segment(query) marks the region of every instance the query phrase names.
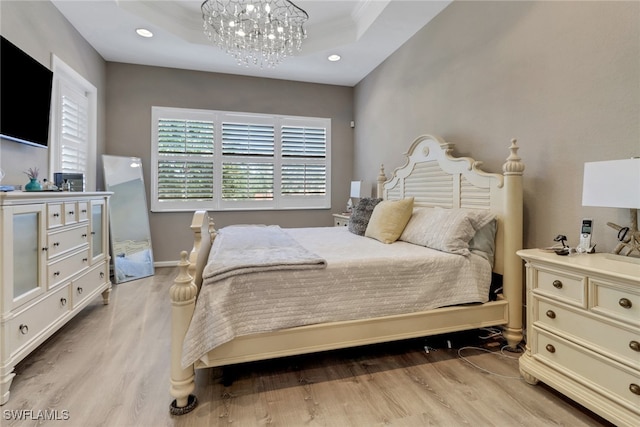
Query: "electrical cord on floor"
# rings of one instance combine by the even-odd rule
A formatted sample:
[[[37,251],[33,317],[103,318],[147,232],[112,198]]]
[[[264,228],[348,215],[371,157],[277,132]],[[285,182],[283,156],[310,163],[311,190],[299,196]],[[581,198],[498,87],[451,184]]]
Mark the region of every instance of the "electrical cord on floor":
[[[501,348],[500,353],[479,347],[469,346],[461,347],[457,353],[459,358],[471,365],[479,370],[492,375],[507,379],[521,379],[520,375],[515,376],[511,376],[499,374],[491,371],[487,369],[483,368],[472,362],[466,357],[460,353],[464,350],[474,350],[483,351],[492,354],[511,359],[517,359],[517,357],[509,356],[504,354],[503,350],[508,346],[506,345]]]

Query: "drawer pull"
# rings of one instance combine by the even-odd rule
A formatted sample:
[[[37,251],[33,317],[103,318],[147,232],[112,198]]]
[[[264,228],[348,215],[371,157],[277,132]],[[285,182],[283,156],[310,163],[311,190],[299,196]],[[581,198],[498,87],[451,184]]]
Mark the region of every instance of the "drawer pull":
[[[632,307],[632,303],[629,299],[625,298],[621,298],[619,301],[619,305],[624,308],[627,309],[631,308]]]
[[[555,348],[552,344],[547,344],[545,348],[546,348],[547,351],[551,353],[555,353],[556,349]]]
[[[632,393],[636,395],[640,395],[640,387],[638,384],[632,383],[631,385],[630,383],[629,389]]]
[[[85,234],[84,232],[81,236],[82,238],[86,238],[87,236],[86,232]]]
[[[54,242],[53,245],[55,247],[57,247],[61,244],[58,242]]]
[[[82,262],[88,262],[88,258],[84,258],[83,257]]]
[[[82,209],[81,212],[82,213],[84,214],[88,212],[87,211],[86,209]]]
[[[20,332],[24,335],[26,335],[28,333],[29,329],[27,325],[23,324],[22,323],[19,327]]]
[[[104,272],[100,272],[100,277],[101,279],[104,278],[105,274]]]
[[[61,215],[58,213],[53,213],[52,217],[53,216],[55,218],[59,217]]]
[[[42,250],[43,251],[45,252],[48,251],[48,247],[43,247]]]
[[[554,311],[550,310],[549,309],[546,313],[546,316],[552,319],[555,319],[556,317],[556,315]]]
[[[633,351],[640,352],[640,342],[636,341],[631,341],[629,344],[629,346]]]
[[[74,215],[75,212],[73,211],[69,211],[68,214],[70,215]]]
[[[563,285],[563,283],[559,280],[554,280],[552,283],[553,286],[558,289],[562,289]]]
[[[81,287],[77,287],[77,291],[78,295],[81,295],[83,292],[83,288]]]
[[[60,276],[61,273],[58,271],[57,271],[53,273],[53,276],[56,277]]]
[[[67,299],[63,297],[63,298],[60,299],[60,302],[62,307],[66,306],[67,302]]]

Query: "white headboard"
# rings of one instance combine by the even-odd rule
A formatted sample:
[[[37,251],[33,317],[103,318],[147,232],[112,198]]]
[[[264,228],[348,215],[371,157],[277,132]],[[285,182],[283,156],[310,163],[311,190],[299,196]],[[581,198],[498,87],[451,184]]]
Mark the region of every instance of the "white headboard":
[[[406,154],[406,163],[394,171],[392,177],[387,180],[382,167],[378,181],[378,197],[393,200],[414,197],[414,206],[428,207],[487,209],[496,214],[498,224],[496,240],[496,253],[494,271],[507,279],[511,270],[516,270],[518,277],[522,275],[522,262],[514,252],[522,248],[522,174],[524,166],[517,154],[516,140],[512,140],[509,157],[503,167],[504,174],[488,173],[479,169],[482,163],[467,157],[456,158],[452,155],[454,144],[446,142],[441,138],[433,135],[422,135],[415,140]]]

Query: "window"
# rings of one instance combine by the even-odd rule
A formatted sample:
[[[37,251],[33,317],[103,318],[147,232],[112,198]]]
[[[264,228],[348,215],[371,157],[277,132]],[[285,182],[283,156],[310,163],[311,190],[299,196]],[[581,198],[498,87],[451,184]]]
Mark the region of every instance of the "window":
[[[174,211],[199,209],[220,210],[292,209],[330,208],[330,119],[156,107],[152,107],[152,211]]]
[[[51,130],[52,148],[50,152],[50,172],[78,173],[84,174],[86,191],[95,190],[96,158],[97,130],[96,132],[97,91],[95,87],[58,58],[54,56],[53,61],[54,80],[52,102],[52,123]]]

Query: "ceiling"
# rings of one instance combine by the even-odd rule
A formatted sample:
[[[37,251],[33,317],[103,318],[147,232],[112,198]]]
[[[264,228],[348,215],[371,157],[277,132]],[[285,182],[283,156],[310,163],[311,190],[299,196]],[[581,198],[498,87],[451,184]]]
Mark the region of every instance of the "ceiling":
[[[108,61],[263,77],[348,86],[354,86],[448,5],[452,1],[412,0],[296,0],[295,4],[308,12],[309,18],[305,26],[308,36],[303,43],[302,53],[288,58],[275,68],[246,67],[237,65],[234,58],[212,45],[204,34],[202,27],[201,0],[163,0],[149,1],[127,0],[52,0],[52,2],[85,39]],[[153,38],[141,38],[134,30],[142,27],[154,32]],[[343,58],[337,62],[331,62],[326,59],[331,54],[338,54]]]

